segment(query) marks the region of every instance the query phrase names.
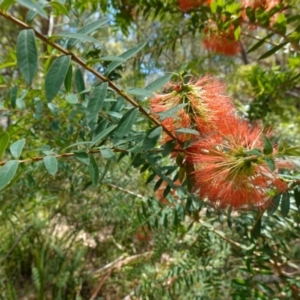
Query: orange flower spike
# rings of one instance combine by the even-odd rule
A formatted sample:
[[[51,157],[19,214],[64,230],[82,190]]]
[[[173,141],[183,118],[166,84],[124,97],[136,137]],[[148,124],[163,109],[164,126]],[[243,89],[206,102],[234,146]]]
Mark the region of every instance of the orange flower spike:
[[[192,175],[194,182],[194,187],[202,199],[206,199],[216,206],[224,208],[229,206],[235,209],[266,208],[270,204],[270,200],[276,190],[278,192],[283,192],[288,189],[286,183],[277,177],[277,173],[270,170],[263,157],[248,154],[246,152],[254,149],[261,149],[263,145],[262,129],[258,126],[251,127],[245,122],[236,118],[232,122],[230,126],[231,133],[209,136],[204,139],[200,140],[187,149],[187,161],[194,165],[194,171]]]
[[[227,56],[233,56],[238,54],[241,50],[241,46],[240,42],[229,36],[225,34],[220,34],[214,33],[212,34],[208,34],[208,35],[204,37],[203,42],[204,47],[208,50],[213,52]]]
[[[282,0],[243,0],[242,2],[242,6],[245,7],[250,7],[255,9],[260,8],[265,9],[268,11],[270,10],[277,5],[283,2]]]
[[[191,105],[196,113],[195,121],[200,134],[209,134],[215,131],[224,132],[222,131],[227,128],[223,126],[223,123],[229,123],[233,117],[235,113],[235,111],[230,98],[226,96],[225,89],[225,85],[220,81],[210,76],[204,76],[196,81],[193,88],[194,94],[190,98]]]
[[[186,12],[190,10],[198,7],[202,5],[207,1],[203,0],[178,0],[178,5],[180,9],[182,12]]]
[[[169,117],[162,121],[162,124],[170,131],[176,134],[176,129],[183,128],[191,128],[198,131],[200,135],[219,131],[223,132],[224,127],[220,122],[220,120],[229,122],[229,120],[234,114],[234,110],[230,98],[225,95],[225,86],[220,81],[209,76],[204,76],[196,81],[192,80],[185,84],[171,84],[170,86],[173,90],[173,92],[163,95],[156,95],[150,102],[150,107],[151,111],[154,115],[160,113],[165,112],[169,109],[179,105],[180,104],[186,104],[186,106],[178,110],[174,113],[176,117]],[[182,142],[190,141],[196,135],[186,134],[177,134],[178,139]],[[164,141],[169,141],[170,137],[166,137]]]
[[[216,22],[209,20],[205,29],[204,30],[203,46],[209,51],[228,56],[237,55],[241,50],[241,45],[239,41],[235,39],[234,32],[235,28],[233,24],[230,24],[229,28],[225,30],[220,31],[217,26]],[[225,23],[226,18],[222,18]]]

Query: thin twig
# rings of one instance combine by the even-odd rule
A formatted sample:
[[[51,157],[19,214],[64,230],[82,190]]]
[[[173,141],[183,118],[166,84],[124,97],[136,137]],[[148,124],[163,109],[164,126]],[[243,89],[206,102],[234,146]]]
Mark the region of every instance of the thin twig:
[[[18,160],[18,163],[29,163],[38,161],[42,161],[44,158],[44,156],[37,156],[39,157],[34,157],[22,160]],[[71,157],[75,155],[76,154],[72,152],[68,152],[70,153],[56,154],[52,155],[53,157],[58,158],[66,158]],[[86,152],[88,154],[96,154],[101,152],[101,149],[94,149]],[[127,152],[127,151],[122,149],[116,148],[109,148],[114,152]],[[2,166],[6,164],[7,163],[6,161],[2,161],[1,163],[0,161],[0,166]]]
[[[118,186],[110,183],[105,183],[105,184],[118,190],[122,191],[126,193],[134,196],[141,199],[142,199],[146,198],[140,194],[135,193],[131,191]]]
[[[93,292],[91,298],[90,296],[90,300],[94,300],[97,296],[101,289],[103,285],[107,279],[111,274],[112,270],[111,270],[107,272],[101,279],[98,285]]]
[[[120,269],[125,265],[126,265],[138,262],[141,259],[149,258],[153,255],[153,251],[148,251],[143,253],[134,255],[128,257],[126,253],[122,255],[114,261],[95,271],[93,273],[94,276],[97,277],[105,272],[112,271],[116,269]]]

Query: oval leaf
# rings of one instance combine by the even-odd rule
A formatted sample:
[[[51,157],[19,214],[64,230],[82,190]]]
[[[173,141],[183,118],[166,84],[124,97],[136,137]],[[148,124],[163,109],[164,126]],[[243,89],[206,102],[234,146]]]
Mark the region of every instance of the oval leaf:
[[[131,128],[135,121],[139,110],[138,108],[132,108],[125,114],[124,115],[119,122],[115,132],[115,137],[117,138],[121,138],[127,133],[131,130]]]
[[[96,186],[97,186],[99,179],[99,171],[98,166],[95,159],[93,155],[90,155],[90,157],[89,172],[93,185]]]
[[[118,56],[102,56],[104,57],[100,57],[97,61],[115,61],[122,62],[126,62],[126,59],[123,58]]]
[[[153,92],[157,90],[166,84],[171,78],[173,74],[167,74],[157,79],[151,83],[147,86],[144,88],[146,89]]]
[[[72,65],[70,65],[64,81],[64,85],[67,93],[70,93],[72,85],[72,81],[73,71]]]
[[[272,200],[272,202],[270,204],[269,208],[267,210],[268,216],[270,216],[274,214],[278,208],[280,202],[281,196],[281,194],[277,194]]]
[[[43,158],[43,162],[45,167],[49,174],[53,175],[57,172],[58,166],[57,159],[53,156],[52,156],[48,155],[50,156],[46,156]]]
[[[154,148],[161,135],[162,131],[162,127],[161,126],[153,128],[148,131],[146,136],[143,142],[143,143],[142,147],[144,151],[150,150],[150,149]]]
[[[68,71],[71,58],[71,56],[62,56],[58,58],[52,63],[52,64],[49,69],[45,79],[45,87],[46,97],[48,101],[49,102],[53,101],[52,100],[56,95],[60,89],[63,83],[65,78]]]
[[[80,41],[93,43],[98,45],[101,43],[98,40],[85,34],[79,33],[72,33],[66,32],[62,32],[60,33],[52,36],[50,37],[54,39],[57,38],[65,38],[74,39],[74,38]]]
[[[0,135],[0,158],[1,158],[7,147],[9,142],[10,138],[9,134],[6,132],[2,132]]]
[[[98,121],[98,114],[99,112],[102,108],[107,91],[108,84],[107,82],[103,82],[94,89],[91,96],[87,106],[87,121],[88,123],[93,120]]]
[[[110,133],[117,127],[117,125],[113,125],[105,129],[96,136],[93,140],[93,144],[90,146],[92,147],[100,141]]]
[[[142,43],[144,44],[140,44],[129,50],[120,55],[120,57],[126,60],[130,59],[133,56],[141,50],[146,44],[147,43]],[[108,75],[116,68],[123,63],[119,61],[114,61],[109,64],[105,72],[106,77]]]
[[[109,18],[102,18],[104,19],[97,20],[90,23],[84,26],[77,31],[77,33],[83,34],[87,34],[91,33],[96,30],[103,26],[105,24],[109,22]],[[70,49],[79,41],[76,37],[68,41],[67,48]]]
[[[275,165],[275,161],[271,158],[270,157],[266,157],[265,160],[268,166],[271,171],[274,171],[276,167]]]
[[[62,14],[69,17],[69,12],[68,10],[64,5],[57,1],[50,1],[49,3],[53,8],[57,10],[58,14]]]
[[[4,188],[13,178],[17,170],[19,162],[15,160],[10,160],[12,161],[8,161],[5,165],[0,168],[0,190]]]
[[[195,135],[199,135],[199,132],[193,129],[189,128],[179,128],[181,129],[176,129],[176,132],[183,133],[191,134]]]
[[[297,207],[300,212],[300,192],[299,188],[296,188],[294,191],[294,196]]]
[[[18,3],[23,6],[35,12],[46,19],[48,19],[48,17],[46,13],[41,6],[37,3],[30,0],[17,0],[17,4]]]
[[[281,213],[283,217],[286,217],[288,215],[290,208],[290,200],[289,193],[287,192],[283,194],[282,193],[281,206]]]
[[[25,139],[20,139],[22,140],[19,140],[13,143],[10,147],[10,151],[12,155],[15,159],[18,159],[20,156],[22,151],[25,144]]]
[[[35,38],[34,31],[30,29],[31,30],[22,30],[19,34],[17,40],[17,58],[18,64],[20,71],[28,85],[30,85],[37,71],[38,67],[38,56]]]
[[[80,69],[77,69],[75,72],[75,85],[78,92],[79,94],[80,92],[80,96],[83,101],[85,100],[85,93],[83,92],[85,89],[85,85],[82,73]]]
[[[264,146],[263,153],[266,155],[272,154],[273,150],[273,146],[270,140],[265,136],[263,136],[264,140]]]
[[[133,95],[144,97],[152,97],[153,95],[154,94],[150,91],[146,89],[142,88],[130,88],[126,90],[126,93]]]
[[[91,164],[90,163],[90,159],[88,154],[84,151],[74,151],[74,154],[77,159],[81,162],[87,165]]]

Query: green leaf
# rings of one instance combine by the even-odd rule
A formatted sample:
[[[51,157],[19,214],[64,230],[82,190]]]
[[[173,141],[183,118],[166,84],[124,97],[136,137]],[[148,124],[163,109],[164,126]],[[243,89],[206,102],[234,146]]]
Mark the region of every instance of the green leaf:
[[[239,41],[238,40],[240,39],[241,31],[241,27],[239,26],[234,30],[234,34],[235,40]]]
[[[15,159],[19,159],[20,156],[22,152],[23,148],[25,144],[25,139],[20,139],[22,140],[19,140],[13,143],[10,147],[10,151],[12,155]]]
[[[17,97],[18,87],[19,86],[15,85],[11,88],[10,95],[11,100],[10,98],[10,100],[12,107],[12,108],[16,108],[16,103]]]
[[[66,96],[66,101],[71,104],[76,104],[78,103],[78,99],[76,95],[74,94],[70,94]]]
[[[277,194],[272,200],[268,209],[267,208],[267,212],[268,216],[270,216],[274,214],[278,208],[280,201],[282,195],[281,194]]]
[[[238,285],[244,286],[248,286],[249,285],[249,281],[242,279],[238,278],[240,279],[232,279],[232,282]]]
[[[99,61],[113,61],[122,62],[126,62],[126,59],[118,56],[102,56],[104,57],[100,57],[100,58],[96,60]]]
[[[53,156],[48,155],[43,158],[43,163],[45,167],[49,174],[54,175],[57,171],[58,167],[58,163],[56,158]]]
[[[0,65],[0,69],[3,69],[8,67],[12,67],[16,66],[16,62],[15,61],[13,62],[7,62]]]
[[[5,165],[0,168],[0,190],[4,188],[13,178],[17,170],[19,164],[17,160],[9,160]]]
[[[162,132],[162,128],[160,125],[159,127],[155,127],[151,129],[147,132],[147,134],[143,142],[142,149],[145,151],[149,150],[155,147],[156,144],[160,138]]]
[[[105,24],[109,22],[109,18],[102,18],[104,19],[97,20],[90,23],[84,26],[77,31],[78,34],[85,34],[85,35],[89,34],[103,26]],[[79,40],[75,38],[73,38],[68,42],[67,47],[67,49],[70,49],[77,44]]]
[[[100,141],[110,133],[117,127],[117,125],[113,125],[105,129],[101,132],[94,138],[93,139],[93,144],[90,146],[92,147]]]
[[[97,186],[99,179],[99,171],[97,163],[93,155],[90,155],[90,163],[88,169],[89,167],[89,174],[91,178],[92,182],[94,186]]]
[[[88,123],[93,120],[98,121],[98,115],[102,108],[107,91],[108,83],[104,82],[102,83],[96,87],[94,89],[88,103],[87,108],[87,121]]]
[[[77,142],[68,146],[65,148],[64,148],[62,152],[63,152],[67,149],[75,146],[82,145],[91,144],[94,142],[88,141],[79,141],[81,142]]]
[[[261,150],[256,148],[253,149],[245,151],[243,151],[244,154],[249,155],[253,155],[262,156]]]
[[[41,6],[37,3],[30,0],[17,0],[17,4],[18,3],[23,6],[35,12],[46,19],[48,19],[48,16]]]
[[[140,88],[128,88],[130,89],[126,89],[126,93],[128,94],[144,97],[152,97],[153,95],[154,94],[150,91],[146,89]]]
[[[99,41],[96,39],[85,34],[79,33],[62,32],[51,36],[51,39],[59,38],[63,38],[76,39],[83,42],[88,42],[98,45],[96,44],[100,45],[100,41]]]
[[[83,101],[85,100],[85,93],[82,92],[85,90],[85,85],[82,73],[80,69],[77,69],[75,72],[75,85],[78,92],[79,94],[80,92],[80,96]]]
[[[115,153],[109,148],[103,148],[105,149],[100,149],[101,154],[104,158],[109,159],[114,159],[115,157]]]
[[[260,60],[268,57],[275,53],[288,43],[289,42],[284,42],[274,47],[270,50],[265,53],[258,58],[258,60]]]
[[[50,1],[49,4],[55,9],[56,9],[59,15],[62,14],[69,17],[69,12],[67,8],[61,3],[57,1]]]
[[[132,57],[140,51],[146,44],[147,43],[142,43],[144,44],[140,44],[129,50],[120,55],[120,57],[126,60],[130,59]],[[122,62],[116,61],[115,61],[109,64],[105,72],[105,76],[109,75],[112,71],[120,65],[122,64]]]
[[[295,188],[297,189],[294,189],[294,196],[296,204],[297,207],[300,212],[300,190],[299,188]]]
[[[181,129],[176,129],[176,132],[179,133],[185,133],[190,134],[199,135],[199,132],[193,129],[187,128],[179,128]]]
[[[251,233],[251,237],[254,239],[258,239],[256,238],[260,237],[261,233],[261,218],[259,218],[259,219],[256,223],[254,227],[252,228]]]
[[[265,136],[263,136],[264,140],[264,146],[263,153],[266,155],[272,154],[273,152],[273,146],[270,140]]]
[[[1,159],[8,145],[10,138],[9,134],[7,132],[3,132],[1,133],[0,134],[0,157]]]
[[[255,22],[255,10],[251,7],[246,7],[246,14],[249,19],[250,22],[253,23]]]
[[[72,82],[73,70],[72,65],[70,65],[64,81],[64,85],[67,93],[70,93],[72,86]]]
[[[176,145],[176,141],[170,140],[172,141],[169,141],[163,145],[162,146],[161,148],[163,149],[162,151],[162,155],[165,156],[169,155],[173,150]]]
[[[15,0],[5,0],[1,2],[0,6],[0,10],[6,11],[9,7],[15,3]]]
[[[56,95],[59,91],[63,83],[65,78],[68,71],[71,58],[71,56],[62,56],[58,58],[52,63],[52,64],[49,69],[45,79],[45,87],[46,97],[48,102],[51,102],[52,100]]]
[[[25,21],[27,23],[31,23],[38,14],[37,12],[33,10],[29,10],[26,16]],[[42,9],[47,6],[47,3],[46,2],[38,1]]]
[[[159,117],[161,121],[165,119],[170,117],[174,118],[178,118],[175,113],[184,107],[187,106],[187,103],[183,103],[181,104],[180,104],[176,106],[171,108],[164,112],[158,113],[157,114]]]
[[[254,51],[264,44],[267,39],[274,35],[274,33],[272,33],[266,36],[266,37],[262,39],[253,46],[246,52],[248,53],[252,52]]]
[[[33,79],[37,71],[38,67],[38,56],[35,38],[34,32],[31,28],[30,30],[23,30],[18,34],[16,49],[17,47],[17,59],[19,68],[21,73],[25,80],[28,85],[31,85]]]
[[[287,192],[282,194],[281,205],[281,213],[283,217],[286,217],[288,215],[290,208],[290,200],[289,193]]]
[[[131,130],[131,128],[135,121],[139,110],[138,108],[132,108],[122,117],[118,124],[114,134],[116,138],[120,139],[121,138]]]
[[[90,158],[88,154],[84,151],[76,150],[78,151],[74,151],[74,154],[77,159],[81,162],[87,165],[90,165]]]
[[[271,171],[274,171],[276,167],[275,166],[275,162],[272,158],[268,157],[266,157],[265,160],[268,166]]]
[[[169,73],[171,74],[167,74],[161,77],[160,77],[151,83],[147,86],[144,88],[146,89],[153,92],[158,90],[158,89],[162,87],[167,83],[169,82],[173,74]]]

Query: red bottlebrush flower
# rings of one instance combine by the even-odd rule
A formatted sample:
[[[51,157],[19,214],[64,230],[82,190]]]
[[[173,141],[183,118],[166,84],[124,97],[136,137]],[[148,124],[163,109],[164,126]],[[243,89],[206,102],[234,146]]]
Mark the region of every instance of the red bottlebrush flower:
[[[242,2],[242,6],[245,7],[250,7],[255,9],[260,8],[267,10],[267,11],[272,9],[274,7],[282,2],[282,0],[243,0]]]
[[[225,33],[212,33],[214,34],[209,34],[204,37],[203,42],[204,47],[208,50],[216,53],[224,55],[229,56],[237,55],[241,50],[241,46],[239,41],[235,40],[232,36]]]
[[[139,227],[137,232],[136,233],[136,238],[140,241],[144,242],[148,242],[152,239],[152,235],[148,227],[148,226],[144,225],[146,226],[143,226]]]
[[[182,12],[186,12],[199,6],[203,5],[206,1],[204,0],[178,0],[178,5],[180,9]]]
[[[172,117],[168,117],[162,121],[162,124],[170,131],[176,135],[179,141],[184,142],[189,141],[197,136],[185,133],[176,133],[176,130],[182,128],[191,128],[198,131],[200,135],[202,135],[218,131],[223,132],[223,127],[218,120],[231,120],[234,110],[230,100],[225,94],[225,86],[220,81],[209,76],[206,76],[196,81],[190,81],[189,83],[180,85],[177,83],[169,85],[173,90],[173,92],[163,95],[158,95],[150,101],[150,106],[152,114],[156,115],[167,111],[181,104],[185,104],[185,106],[176,111]],[[170,141],[170,137],[166,136],[164,142]]]
[[[249,127],[249,124],[239,119],[235,118],[228,127],[232,133],[228,131],[226,135],[218,135],[208,136],[200,140],[187,149],[187,162],[193,164],[194,170],[192,175],[195,189],[202,199],[206,199],[216,206],[221,207],[231,207],[235,209],[265,208],[270,205],[270,201],[275,192],[283,192],[287,190],[287,184],[278,177],[276,171],[271,171],[262,155],[259,155],[259,151],[263,146],[263,140],[262,129],[258,126]]]
[[[213,52],[220,54],[229,56],[238,54],[241,50],[241,46],[240,42],[235,39],[234,32],[235,28],[232,23],[227,30],[219,31],[215,22],[209,21],[206,28],[204,30],[205,35],[203,40],[203,44],[206,49]],[[224,23],[226,20],[224,18]]]
[[[283,0],[243,0],[242,3],[242,7],[244,8],[242,12],[242,18],[247,22],[249,22],[248,18],[246,14],[245,9],[248,7],[255,9],[255,10],[260,8],[266,11],[270,11],[273,8],[279,4],[283,2]],[[271,24],[275,22],[278,15],[277,13],[271,17]],[[251,27],[254,28],[256,27]]]

